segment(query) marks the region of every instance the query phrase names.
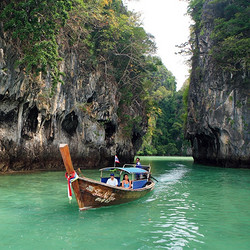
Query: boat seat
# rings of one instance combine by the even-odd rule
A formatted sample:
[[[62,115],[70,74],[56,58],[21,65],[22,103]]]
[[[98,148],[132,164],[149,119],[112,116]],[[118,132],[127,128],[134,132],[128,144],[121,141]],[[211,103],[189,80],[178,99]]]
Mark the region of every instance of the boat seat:
[[[133,181],[133,189],[137,189],[142,188],[147,184],[147,179],[143,179],[145,180],[137,180]]]
[[[106,183],[107,181],[110,177],[102,177],[101,180],[102,183]],[[116,178],[118,182],[118,186],[120,186],[120,177],[115,177],[115,180]]]

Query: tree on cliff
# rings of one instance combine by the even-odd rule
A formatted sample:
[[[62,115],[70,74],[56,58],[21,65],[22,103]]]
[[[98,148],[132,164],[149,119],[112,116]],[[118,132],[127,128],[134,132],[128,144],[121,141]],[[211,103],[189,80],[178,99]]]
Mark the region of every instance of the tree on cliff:
[[[104,0],[98,1],[76,0],[68,0],[58,1],[46,0],[38,1],[34,0],[26,1],[18,1],[4,0],[0,6],[1,13],[0,20],[3,22],[5,31],[9,31],[16,40],[23,58],[18,63],[22,65],[27,73],[33,73],[37,74],[40,72],[45,73],[50,72],[55,84],[61,81],[60,77],[59,62],[61,59],[58,53],[60,33],[60,29],[68,25],[70,21],[74,21],[77,25],[81,27],[81,38],[78,37],[89,50],[92,66],[99,62],[101,57],[108,61],[112,62],[114,73],[119,83],[132,81],[136,84],[144,76],[145,58],[146,54],[154,52],[155,48],[152,38],[144,30],[140,25],[138,17],[134,14],[126,10],[121,0]],[[72,33],[71,43],[79,42]]]
[[[188,12],[195,22],[193,27],[190,41],[195,55],[195,49],[197,49],[196,42],[197,34],[204,35],[205,31],[203,25],[202,16],[213,25],[213,30],[210,37],[213,42],[210,52],[218,67],[225,71],[235,73],[238,71],[249,71],[249,65],[250,61],[249,57],[250,51],[250,37],[249,39],[250,24],[249,20],[250,6],[249,1],[241,0],[213,0],[208,3],[209,7],[213,10],[214,16],[210,18],[209,14],[203,11],[203,6],[206,0],[190,0]]]
[[[21,60],[17,61],[17,64],[22,65],[24,71],[28,74],[33,74],[37,76],[40,72],[44,73],[50,72],[54,87],[58,82],[62,82],[60,77],[61,73],[58,66],[58,61],[62,60],[58,53],[58,44],[56,40],[60,29],[66,22],[69,17],[69,13],[72,8],[73,1],[69,0],[57,1],[48,0],[38,1],[33,0],[27,1],[17,1],[5,0],[0,3],[0,13],[1,11],[0,19],[4,25],[4,30],[11,32],[13,39],[15,39],[22,57]]]

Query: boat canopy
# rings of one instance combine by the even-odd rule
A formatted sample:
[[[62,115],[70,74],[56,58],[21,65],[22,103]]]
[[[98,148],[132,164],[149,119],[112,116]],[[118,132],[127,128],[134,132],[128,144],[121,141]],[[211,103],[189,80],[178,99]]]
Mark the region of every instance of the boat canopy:
[[[122,171],[126,172],[130,174],[141,174],[148,173],[147,171],[141,168],[131,167],[124,168],[116,167],[106,167],[108,168],[103,168],[99,170],[102,171],[114,171],[119,170],[117,171]]]

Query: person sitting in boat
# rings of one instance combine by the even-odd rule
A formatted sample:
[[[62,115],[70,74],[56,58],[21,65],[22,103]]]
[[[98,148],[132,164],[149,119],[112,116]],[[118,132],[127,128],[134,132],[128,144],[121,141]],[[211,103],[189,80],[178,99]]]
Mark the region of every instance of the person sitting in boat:
[[[122,183],[122,187],[125,188],[126,188],[130,189],[131,187],[131,181],[129,179],[127,174],[124,174],[123,180]]]
[[[107,181],[106,184],[113,186],[118,186],[118,182],[116,178],[114,178],[114,174],[112,173],[111,172],[110,177]]]
[[[137,157],[136,160],[136,167],[141,168],[140,158]]]

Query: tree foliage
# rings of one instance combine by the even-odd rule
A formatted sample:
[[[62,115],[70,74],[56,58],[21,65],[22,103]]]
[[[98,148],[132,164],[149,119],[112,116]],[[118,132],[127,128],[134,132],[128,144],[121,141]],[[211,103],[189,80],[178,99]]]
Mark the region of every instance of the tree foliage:
[[[214,21],[215,26],[212,34],[212,38],[215,44],[211,52],[213,56],[223,69],[233,72],[241,70],[242,66],[245,70],[249,70],[250,56],[250,23],[249,19],[250,13],[250,6],[249,1],[241,0],[236,0],[232,1],[226,0],[217,0],[211,3],[216,6],[213,8],[220,8],[219,12],[216,19]]]
[[[141,27],[137,17],[126,9],[120,0],[96,0],[92,1],[84,0],[63,0],[59,1],[49,0],[5,0],[0,4],[1,15],[0,17],[4,24],[5,31],[11,32],[13,38],[17,40],[21,44],[20,49],[22,53],[22,58],[19,62],[24,68],[27,73],[43,73],[50,72],[55,84],[59,79],[60,73],[58,63],[61,59],[58,53],[58,36],[60,28],[64,26],[69,18],[77,18],[82,20],[78,24],[83,26],[84,36],[84,42],[90,51],[92,64],[96,63],[100,57],[104,57],[106,61],[112,61],[112,63],[117,81],[122,82],[132,81],[143,75],[145,63],[145,55],[154,51],[155,47],[151,37]]]
[[[149,115],[149,126],[148,131],[144,138],[143,144],[138,154],[143,155],[187,155],[187,150],[190,146],[188,142],[184,138],[184,131],[185,107],[183,101],[183,93],[185,90],[176,91],[176,83],[175,78],[170,71],[168,71],[164,65],[160,62],[159,58],[151,58],[157,70],[152,72],[148,78],[154,83],[149,92],[152,99],[153,107]]]
[[[249,17],[250,13],[250,6],[249,1],[241,0],[215,0],[208,3],[209,7],[212,11],[213,18],[209,17],[207,13],[204,13],[204,6],[205,0],[190,0],[189,5],[188,12],[195,22],[192,31],[191,40],[194,56],[196,53],[197,45],[194,45],[197,43],[196,38],[204,34],[204,20],[211,22],[213,28],[210,39],[213,41],[213,45],[210,50],[210,54],[217,64],[217,66],[223,70],[233,73],[239,71],[249,71],[250,39],[249,37],[250,27]]]
[[[45,72],[49,71],[54,85],[59,81],[60,73],[58,66],[58,61],[61,60],[58,53],[58,46],[56,38],[60,28],[65,24],[72,6],[72,0],[66,0],[57,1],[51,0],[31,0],[27,1],[23,0],[16,1],[12,0],[4,0],[0,6],[1,15],[0,16],[0,20],[4,22],[4,30],[11,32],[13,38],[17,40],[20,45],[22,56],[21,60],[19,62],[23,67],[27,74],[32,73],[38,74],[40,72],[46,73]]]

